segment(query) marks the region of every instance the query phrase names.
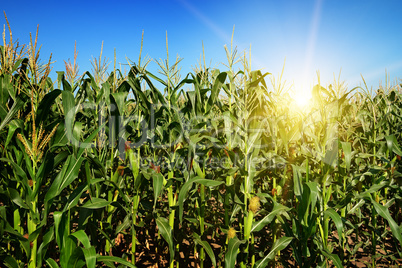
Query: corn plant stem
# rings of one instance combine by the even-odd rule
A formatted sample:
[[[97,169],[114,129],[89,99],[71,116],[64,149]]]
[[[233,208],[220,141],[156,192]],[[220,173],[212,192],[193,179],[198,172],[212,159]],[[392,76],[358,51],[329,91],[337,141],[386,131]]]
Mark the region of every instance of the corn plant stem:
[[[14,222],[14,229],[17,230],[21,235],[25,234],[23,232],[23,228],[21,226],[21,219],[20,215],[19,210],[17,207],[14,211],[13,215],[14,217],[13,216]]]
[[[376,235],[375,231],[377,228],[377,215],[373,205],[372,208],[372,219],[373,223],[372,238],[372,264],[374,268],[375,266],[376,244]],[[373,165],[377,164],[376,163],[376,158],[375,160],[376,154],[376,119],[374,107],[373,108],[373,114],[374,118],[373,123],[373,144],[374,142],[373,149]],[[374,191],[373,196],[376,203],[378,197],[378,193]],[[373,185],[375,182],[375,176],[373,176]]]
[[[248,241],[249,235],[249,231],[247,227],[248,225],[248,218],[250,217],[250,213],[253,213],[251,212],[250,211],[247,217],[244,213],[243,219],[244,217],[244,223],[243,236],[246,241]],[[246,174],[245,179],[245,184],[244,205],[246,211],[248,206],[248,200],[247,187],[248,183],[247,180],[248,176]],[[247,262],[246,260],[242,260],[241,266],[244,267],[245,267]],[[247,257],[248,250],[248,244],[245,250],[245,251]],[[246,165],[246,173],[247,171],[247,163]],[[247,156],[246,159],[247,161]]]
[[[322,208],[324,213],[326,211],[328,206],[327,202],[329,199],[329,195],[331,194],[331,190],[326,189],[326,180],[329,178],[325,178],[326,174],[323,174],[324,177],[323,181],[322,182]],[[328,238],[329,222],[329,218],[330,217],[326,218],[322,215],[323,227],[323,238],[322,236],[324,247],[327,248],[328,244]],[[320,106],[323,119],[324,117],[323,126],[328,126],[327,120],[324,119],[327,118],[325,111],[322,106],[321,108]],[[324,163],[321,163],[321,168],[322,174],[324,170]],[[326,150],[324,145],[323,148],[323,155],[326,155]],[[326,137],[326,132],[325,135]]]
[[[108,215],[107,222],[111,227],[112,223],[113,213],[114,207],[110,205],[108,205],[107,209]],[[110,198],[108,198],[110,202],[116,202],[117,200],[118,194],[118,190],[114,191],[114,196],[112,191],[109,191],[108,196]],[[111,246],[110,242],[107,240],[109,243],[105,244],[108,245],[107,252],[108,253],[112,253],[110,252]],[[137,214],[133,214],[135,219],[135,215]],[[116,173],[118,172],[117,170]],[[106,246],[105,247],[106,249]]]
[[[176,202],[176,197],[174,197],[173,191],[173,187],[171,184],[168,189],[168,203],[170,208],[175,206]],[[170,211],[169,218],[169,224],[172,230],[173,233],[174,229],[175,213],[175,209],[171,209]],[[173,177],[173,171],[170,170],[168,173],[168,180],[171,180]],[[170,261],[170,267],[173,268],[175,260],[174,259]]]
[[[329,217],[327,218],[324,217],[324,244],[326,248],[328,245],[328,241],[329,223]],[[325,192],[325,199],[329,198],[327,197],[330,193],[330,191],[328,191],[324,188],[323,187],[323,192]],[[324,211],[326,211],[328,207],[326,200],[324,202]]]
[[[37,239],[33,240],[35,241],[32,241],[31,255],[30,262],[28,267],[30,268],[32,267],[36,267],[37,253]],[[33,220],[31,215],[29,215],[28,218],[28,231],[30,234],[34,232],[36,229],[36,225]],[[35,212],[36,211],[37,201],[34,201],[32,204],[32,208]]]
[[[307,155],[306,160],[306,182],[309,182],[309,176],[310,172],[309,165],[309,159]]]
[[[227,190],[225,193],[224,201],[224,205],[225,209],[224,216],[225,225],[228,229],[229,227],[229,211],[228,211],[230,207],[230,203],[229,194]],[[230,185],[228,183],[228,178],[226,178],[226,185]]]
[[[112,205],[108,205],[107,208],[107,225],[111,226],[112,224],[112,220],[114,207]],[[116,201],[118,193],[117,190],[113,191],[114,190],[109,190],[108,193],[108,201],[111,202]],[[116,183],[119,176],[119,172],[120,171],[116,170],[113,175],[113,171],[111,171],[111,181],[115,183]],[[111,245],[109,241],[110,240],[106,240],[105,247],[105,253],[107,254],[111,254],[110,249],[111,251]]]
[[[199,208],[200,212],[200,230],[201,236],[204,234],[205,228],[204,222],[205,218],[205,186],[201,184],[200,187],[200,204]],[[200,253],[200,267],[203,268],[204,266],[205,255],[204,250],[201,246]]]
[[[131,251],[132,255],[132,264],[135,264],[136,244],[137,241],[136,236],[136,232],[135,228],[136,222],[136,214],[138,209],[140,197],[138,192],[137,190],[133,198],[132,220],[132,247]]]
[[[273,198],[276,203],[277,199],[277,195],[276,191],[277,187],[276,177],[274,175],[273,180],[273,189],[275,189],[275,191],[273,191]],[[275,220],[274,227],[273,242],[275,243],[277,239],[277,224]],[[280,255],[280,251],[279,250],[277,255]]]
[[[32,211],[34,212],[29,212],[28,215],[28,223],[27,221],[28,231],[29,235],[33,233],[36,229],[36,224],[33,219],[35,213],[37,212],[37,208],[38,196],[35,196],[33,201],[32,204]],[[34,268],[36,267],[37,255],[37,238],[35,238],[32,242],[31,253],[30,260],[28,266],[28,268]],[[32,178],[33,184],[32,186],[34,190],[36,182],[35,180],[36,172],[36,164],[34,161],[33,166],[33,177],[35,178]]]
[[[372,220],[373,224],[372,237],[372,261],[373,267],[375,267],[375,263],[376,247],[376,240],[377,238],[375,230],[377,229],[377,214],[373,205],[372,206]],[[378,194],[376,191],[373,195],[374,202],[376,202]]]
[[[325,222],[328,222],[322,218],[324,216],[322,216],[320,221],[320,217],[317,217],[317,222],[320,232],[321,235],[324,248],[327,248],[327,232],[325,226]]]
[[[244,86],[244,100],[246,109],[244,118],[245,122],[245,134],[244,141],[245,163],[245,174],[246,174],[244,178],[244,205],[245,213],[243,214],[244,224],[243,236],[246,241],[247,242],[248,242],[249,236],[249,228],[247,228],[248,224],[249,217],[253,217],[250,215],[251,211],[250,210],[246,217],[246,213],[248,206],[248,198],[250,193],[248,191],[248,187],[249,183],[248,180],[250,179],[248,175],[248,156],[249,158],[248,151],[248,113],[247,109],[248,105],[247,101],[248,89],[246,82],[246,81],[245,77],[243,80]],[[244,251],[245,255],[240,264],[242,268],[246,267],[247,263],[248,253],[249,242],[247,245]]]
[[[247,228],[248,216],[244,215],[243,216],[244,220],[243,227],[243,237],[246,242],[248,241],[248,237],[247,232],[248,232]],[[247,263],[248,248],[248,244],[247,242],[247,246],[244,251],[245,255],[245,256],[241,261],[240,266],[243,268],[245,268]],[[247,208],[247,199],[246,194],[244,200],[245,208]],[[250,215],[250,212],[249,213]]]
[[[167,97],[168,111],[172,110],[171,109],[172,90],[171,89],[171,71],[169,65],[168,41],[167,32],[166,34],[166,50],[167,54],[166,63],[166,69],[165,73],[167,80],[167,87],[166,85],[167,91]],[[173,191],[173,187],[171,184],[168,189],[168,201],[169,209],[175,205],[175,199]],[[174,230],[175,209],[171,209],[169,216],[169,224],[172,230],[173,233],[175,231]],[[168,180],[172,179],[174,175],[172,170],[169,170],[168,175]],[[170,131],[169,133],[169,141],[171,145],[172,143],[172,135]],[[170,267],[173,268],[174,266],[174,259],[170,261]],[[172,164],[174,157],[174,151],[173,153],[173,157],[170,163],[171,164]],[[168,121],[170,125],[171,121],[171,119],[169,116]]]
[[[273,238],[273,242],[275,243],[277,239],[277,233],[279,228],[279,224],[276,220],[274,223],[273,230],[274,228]],[[275,175],[273,178],[273,189],[275,189],[275,191],[273,193],[273,198],[276,203],[277,200],[277,194],[276,189],[277,191],[277,183]],[[277,256],[280,256],[280,252],[278,249]],[[251,257],[255,259],[255,256],[254,255]]]
[[[320,228],[322,231],[322,237],[324,248],[327,248],[328,244],[327,245],[328,239],[328,232],[329,222],[329,218],[325,218],[324,216],[321,216],[322,222],[321,228]],[[326,185],[325,180],[323,180],[322,185],[322,210],[324,213],[327,209],[327,196],[329,193],[326,188]],[[321,170],[323,170],[323,165],[321,165]]]
[[[383,204],[384,206],[387,199],[388,193],[388,188],[385,188],[384,191],[384,199]],[[382,232],[386,233],[387,231],[387,227],[388,226],[384,225],[384,231]]]
[[[229,191],[225,190],[224,205],[224,220],[226,228],[230,229],[230,224],[229,213],[231,207]],[[229,86],[229,113],[232,114],[233,83],[232,79],[230,79]],[[233,177],[231,176],[227,176],[226,179],[226,185],[227,187],[233,184]],[[228,151],[232,151],[232,136],[231,134],[228,138]],[[221,248],[224,253],[227,249],[229,239],[227,237],[226,242],[224,247]],[[232,64],[229,64],[229,73],[233,76]],[[228,155],[228,160],[229,164],[231,162],[229,156]]]
[[[344,254],[346,246],[346,235],[343,231],[342,236],[342,240],[343,238],[342,245],[342,254],[343,258],[345,256]],[[343,181],[343,193],[346,193],[346,184],[347,176],[344,176]],[[344,218],[346,217],[346,206],[341,209],[341,217]]]
[[[168,203],[170,208],[174,206],[175,204],[174,196],[173,191],[173,189],[172,185],[168,187]],[[175,210],[176,209],[171,209],[169,216],[169,224],[172,229],[174,228]],[[171,171],[169,171],[168,176],[168,180],[169,180],[173,178],[173,172]]]
[[[22,235],[24,235],[24,231],[22,226],[21,225],[21,216],[18,208],[16,208],[13,213],[13,217],[14,223],[13,222],[14,228],[16,231]],[[8,246],[8,250],[12,249],[11,248],[11,244],[9,241]],[[16,188],[18,189],[20,184],[18,182]],[[20,261],[17,262],[20,263]]]
[[[347,180],[347,176],[344,176],[343,181],[343,192],[346,193]],[[346,207],[345,207],[341,209],[341,215],[344,219],[346,216]]]
[[[253,220],[254,216],[254,213],[250,210],[248,213],[247,217],[245,217],[244,230],[244,240],[248,242],[250,239],[250,234]],[[247,267],[247,261],[250,249],[250,245],[252,248],[254,245],[254,240],[252,237],[251,241],[252,239],[251,243],[247,243],[246,247],[244,251],[245,255],[245,261],[244,259],[241,263],[241,267]],[[254,255],[250,258],[253,259]]]
[[[113,175],[114,177],[113,171],[114,157],[114,140],[111,140],[111,155],[110,164],[111,162],[110,178],[112,179]],[[107,211],[107,224],[111,225],[112,219],[112,212],[113,208],[110,206],[108,206]],[[110,240],[106,240],[105,247],[105,252],[106,254],[110,254],[111,245],[109,241]],[[110,201],[111,202],[113,198],[113,193],[114,192],[110,191],[108,193],[108,201]]]
[[[111,226],[112,219],[112,215],[113,207],[109,205],[107,208],[107,219],[106,221],[107,225]],[[106,240],[105,247],[105,253],[106,255],[110,254],[111,245],[109,241],[110,240]],[[112,191],[109,191],[108,194],[108,199],[111,203],[113,197],[112,196]]]
[[[135,231],[136,217],[134,215],[136,215],[136,210],[134,210],[133,212],[134,219],[133,217],[132,232],[132,264],[135,264],[136,245],[136,229]]]
[[[127,150],[126,158],[127,160],[127,156],[133,170],[133,183],[132,187],[133,191],[132,194],[133,196],[131,202],[132,206],[131,215],[132,219],[131,232],[131,241],[132,239],[131,246],[132,244],[131,251],[131,255],[132,263],[135,264],[136,243],[137,239],[136,238],[136,233],[135,228],[137,212],[139,206],[140,198],[140,193],[138,189],[136,180],[138,179],[138,171],[140,164],[140,150],[138,147],[136,150],[136,155],[131,148]],[[115,174],[116,175],[112,177],[112,181],[116,184],[119,176],[119,170],[116,170]],[[116,191],[115,202],[118,194]]]
[[[228,192],[229,191],[225,191],[224,204],[225,209],[224,216],[225,225],[228,229],[229,227],[229,211],[231,211],[230,208],[230,196]],[[227,187],[231,185],[232,185],[233,179],[234,178],[230,175],[231,176],[226,176],[226,185]],[[228,150],[231,151],[231,136],[228,141]],[[229,157],[227,163],[230,164],[230,160]]]
[[[94,194],[93,188],[91,184],[91,177],[92,179],[89,163],[89,161],[85,161],[85,173],[87,181],[88,190],[89,190],[91,196],[94,196],[95,192]]]
[[[251,259],[251,267],[254,267],[255,263],[255,257],[254,250],[255,252],[254,245],[254,234],[251,234],[251,254],[252,252]]]
[[[248,222],[250,217],[253,217],[251,212],[250,210],[247,216],[245,214],[243,215],[244,221],[244,230],[243,235],[245,240],[248,241],[249,237],[249,233],[250,231],[248,227]],[[244,203],[245,211],[247,210],[248,204],[248,175],[245,176],[244,187]],[[245,257],[244,258],[241,262],[241,267],[246,267],[247,263],[248,253],[248,246],[249,248],[248,242],[244,252],[245,253]],[[247,175],[248,169],[248,165],[247,161],[248,157],[246,154],[245,161],[245,169]],[[246,150],[245,150],[247,153],[247,141],[246,144]],[[247,139],[247,135],[246,133],[246,137]]]

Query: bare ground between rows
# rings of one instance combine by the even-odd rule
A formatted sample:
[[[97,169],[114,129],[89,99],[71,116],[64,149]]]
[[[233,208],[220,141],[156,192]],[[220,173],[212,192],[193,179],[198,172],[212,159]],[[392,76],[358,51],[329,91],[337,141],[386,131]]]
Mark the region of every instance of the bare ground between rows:
[[[148,227],[148,231],[153,230],[146,235],[144,231],[138,232],[138,242],[136,256],[136,267],[169,267],[169,254],[168,249],[162,237],[158,238],[157,228],[154,222]],[[180,251],[177,260],[180,267],[200,267],[200,263],[199,254],[194,252],[194,245],[187,240],[183,240],[183,242],[180,246]],[[347,267],[355,268],[372,267],[371,263],[372,261],[371,256],[365,252],[360,248],[349,262]],[[224,266],[224,263],[219,260],[220,256],[222,257],[222,245],[225,245],[225,237],[223,233],[214,239],[210,236],[206,237],[208,242],[211,246],[215,254],[218,264]],[[376,267],[402,267],[402,259],[398,259],[391,262],[389,258],[377,257],[376,260]],[[289,267],[298,267],[295,263],[290,247],[281,252],[281,260],[287,260],[286,263]],[[211,262],[207,256],[204,262],[204,267],[213,267]],[[261,241],[261,243],[255,245],[257,252],[259,247],[267,248],[263,245],[267,241]],[[279,262],[275,263],[277,264],[271,263],[271,267],[285,267]],[[386,253],[380,246],[377,246],[377,251],[382,254]],[[392,246],[391,243],[385,243],[387,250],[392,250]],[[348,239],[349,246],[353,247],[354,245],[352,240]],[[334,238],[337,236],[333,233]]]
[[[170,257],[167,245],[163,238],[158,235],[158,229],[153,218],[145,226],[139,229],[137,233],[136,262],[136,267],[168,267]],[[180,267],[200,267],[200,260],[198,252],[195,252],[195,246],[191,238],[191,230],[189,226],[184,224],[179,229],[181,234],[174,234],[182,238],[180,243],[176,241],[179,245],[179,250],[176,259]],[[402,258],[390,258],[388,255],[396,253],[395,243],[391,237],[387,236],[381,248],[378,244],[376,250],[379,256],[375,257],[375,267],[402,267]],[[210,229],[204,239],[212,246],[218,266],[224,266],[224,248],[226,244],[226,236],[219,228],[215,228],[213,233]],[[353,268],[372,267],[372,255],[367,252],[371,250],[371,243],[364,248],[359,248],[356,253],[352,256],[345,251],[343,255],[345,259],[349,260],[347,266]],[[272,245],[272,232],[266,227],[258,235],[255,245],[256,252],[269,249]],[[289,267],[297,267],[290,245],[286,249],[282,251],[280,256],[276,262],[271,262],[270,267],[284,267],[281,262],[283,262]],[[120,244],[116,247],[115,252],[118,256],[127,253],[131,250],[131,244],[127,243],[123,235]],[[355,236],[355,232],[346,238],[349,248],[353,248],[365,238]],[[338,232],[334,231],[330,234],[329,241],[339,242]],[[209,258],[206,253],[204,267],[213,267]],[[334,254],[341,255],[341,253],[334,250]],[[282,232],[281,236],[286,235]]]

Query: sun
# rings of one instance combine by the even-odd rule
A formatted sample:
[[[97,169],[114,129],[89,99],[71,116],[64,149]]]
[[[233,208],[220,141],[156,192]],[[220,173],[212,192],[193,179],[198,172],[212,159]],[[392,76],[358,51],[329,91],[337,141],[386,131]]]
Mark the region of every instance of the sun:
[[[312,84],[307,82],[302,82],[300,83],[295,83],[293,87],[292,93],[292,97],[299,109],[303,109],[303,110],[309,107],[311,103],[312,93]]]
[[[293,98],[299,108],[304,108],[309,105],[311,97],[309,94],[305,94],[305,92],[300,92],[302,93],[296,93]]]

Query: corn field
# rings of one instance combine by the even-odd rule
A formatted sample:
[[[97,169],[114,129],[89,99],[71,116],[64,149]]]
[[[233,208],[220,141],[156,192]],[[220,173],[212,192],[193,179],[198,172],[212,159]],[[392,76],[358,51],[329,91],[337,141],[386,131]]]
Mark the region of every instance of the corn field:
[[[203,63],[182,78],[180,71],[180,58],[157,61],[159,74],[147,71],[150,60],[139,57],[138,62],[130,62],[129,72],[109,67],[102,56],[93,60],[93,70],[79,74],[77,62],[66,62],[66,70],[57,72],[56,82],[50,78],[52,59],[41,63],[36,39],[32,39],[27,46],[14,43],[10,30],[8,41],[4,30],[0,59],[0,257],[3,267],[227,267],[355,267],[358,263],[368,267],[397,267],[402,264],[402,150],[402,92],[400,86],[381,87],[374,93],[366,88],[348,88],[338,80],[326,87],[318,84],[312,89],[312,102],[304,109],[297,108],[285,84],[271,74],[252,69],[249,57],[232,47],[225,47],[228,60],[224,70],[209,68]]]

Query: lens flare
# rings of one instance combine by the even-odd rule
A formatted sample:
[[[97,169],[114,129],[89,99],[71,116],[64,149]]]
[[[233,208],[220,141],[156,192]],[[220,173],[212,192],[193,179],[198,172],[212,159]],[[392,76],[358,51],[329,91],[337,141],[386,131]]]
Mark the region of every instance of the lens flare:
[[[294,96],[294,99],[296,103],[299,108],[303,108],[307,106],[308,106],[309,102],[310,104],[311,95],[303,93],[299,93]]]
[[[292,92],[293,92],[292,97],[298,107],[303,109],[307,108],[311,104],[312,92],[312,83],[306,82],[302,82],[298,83],[295,83]]]

